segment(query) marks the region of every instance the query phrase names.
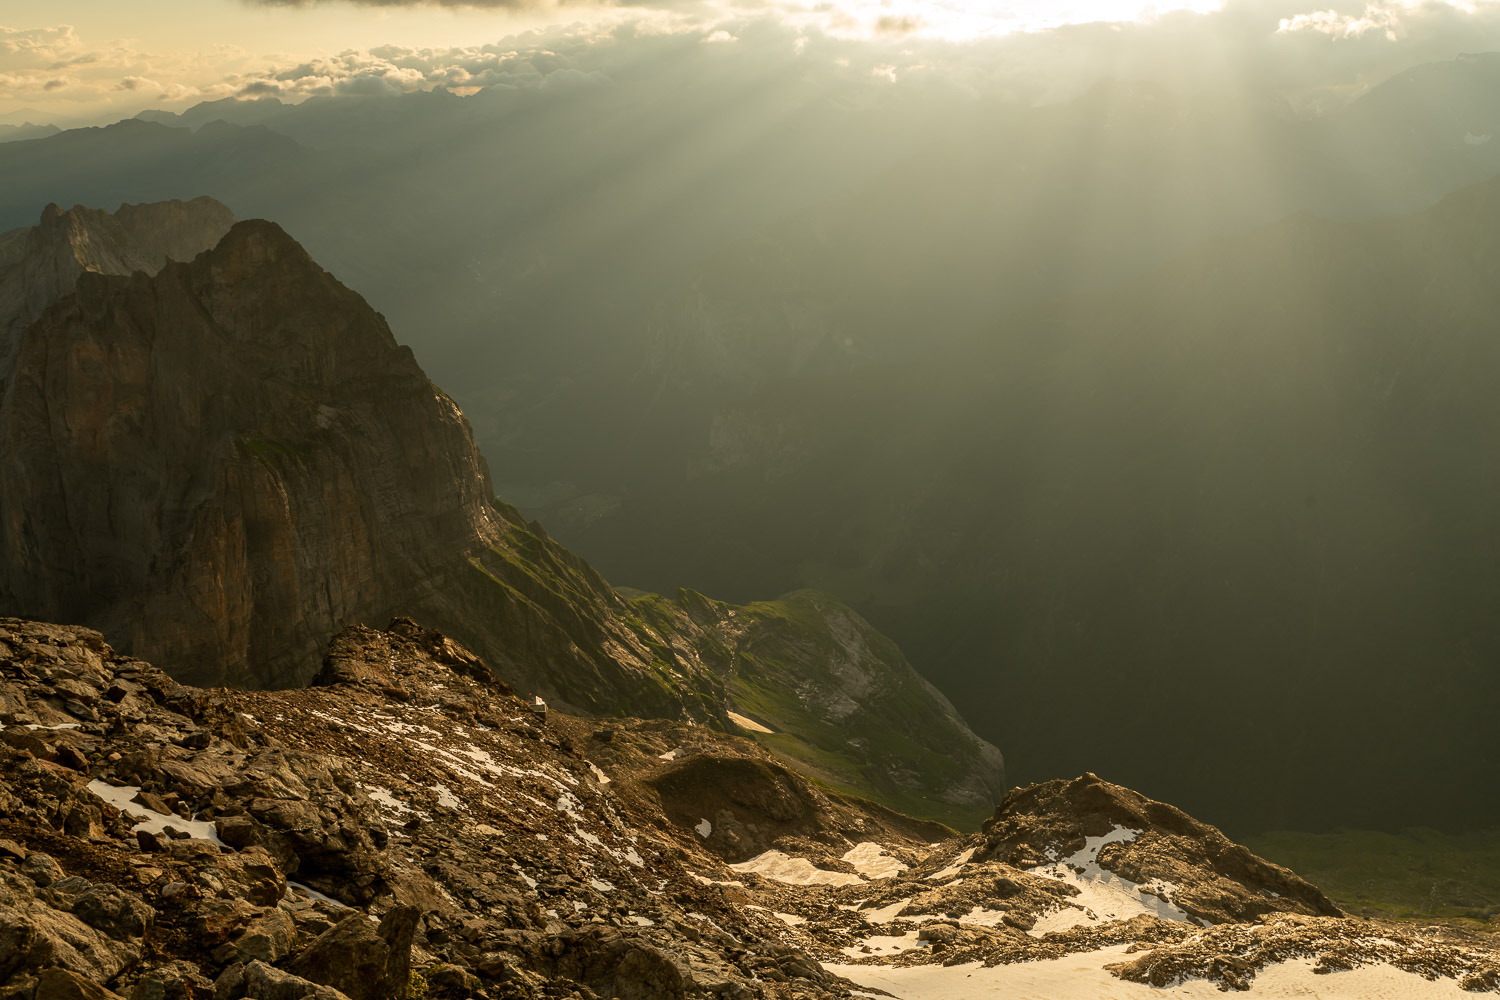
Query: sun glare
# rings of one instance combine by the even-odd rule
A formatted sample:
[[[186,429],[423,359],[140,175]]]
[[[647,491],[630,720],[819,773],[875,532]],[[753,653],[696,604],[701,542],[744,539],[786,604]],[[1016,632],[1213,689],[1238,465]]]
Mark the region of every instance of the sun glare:
[[[1143,21],[1178,12],[1210,13],[1222,7],[1222,0],[1169,0],[1159,3],[1143,3],[1138,0],[1065,0],[1058,2],[1038,0],[992,0],[977,3],[960,0],[855,0],[835,5],[804,0],[820,19],[827,20],[833,33],[847,37],[894,37],[914,35],[959,41],[1002,35],[1020,31],[1040,31],[1070,24]]]

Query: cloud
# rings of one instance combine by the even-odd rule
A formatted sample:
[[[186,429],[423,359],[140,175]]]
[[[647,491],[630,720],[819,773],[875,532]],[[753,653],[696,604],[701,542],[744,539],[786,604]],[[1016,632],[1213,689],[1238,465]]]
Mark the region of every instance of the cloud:
[[[0,26],[0,57],[24,56],[31,60],[57,60],[65,58],[66,53],[77,50],[82,44],[71,25],[60,25],[53,27],[30,29],[17,29]]]
[[[920,94],[1003,102],[1040,103],[1069,99],[1102,78],[1151,79],[1188,90],[1233,88],[1280,95],[1308,113],[1336,107],[1406,67],[1452,59],[1460,53],[1500,49],[1500,0],[1458,4],[1432,0],[1227,0],[1210,13],[1173,11],[1130,22],[1070,24],[1046,30],[996,33],[992,21],[974,21],[981,6],[930,0],[711,0],[610,0],[536,0],[565,6],[574,24],[479,45],[439,48],[391,45],[274,59],[236,49],[147,53],[122,43],[91,44],[67,24],[28,30],[0,28],[0,93],[9,99],[55,94],[54,101],[133,111],[223,97],[275,97],[285,101],[340,95],[377,96],[443,88],[464,96],[488,88],[557,92],[624,81],[648,89],[665,80],[657,99],[672,100],[703,85],[746,89],[795,86],[850,102],[901,101]],[[289,8],[311,6],[326,0],[244,0],[251,4]],[[481,1],[479,6],[518,7],[532,0]],[[353,0],[373,6],[404,6],[404,0]],[[293,24],[302,14],[289,9],[279,15]]]
[[[882,35],[901,37],[915,32],[921,28],[924,22],[922,17],[915,15],[909,14],[900,16],[892,15],[882,15],[876,19],[874,29],[877,34]]]
[[[1500,48],[1500,1],[1456,5],[1436,0],[1300,3],[1296,0],[1228,0],[1212,13],[1172,12],[1134,22],[1073,24],[1048,30],[963,38],[947,37],[939,6],[919,7],[917,0],[803,4],[785,0],[757,0],[753,9],[722,6],[694,14],[682,6],[663,19],[642,11],[601,30],[575,26],[474,47],[445,49],[387,46],[300,62],[235,81],[244,96],[270,94],[292,100],[314,95],[391,93],[443,87],[464,95],[488,87],[552,89],[649,78],[668,71],[645,67],[655,60],[692,61],[683,45],[713,52],[695,65],[703,81],[741,79],[748,88],[779,78],[875,101],[936,89],[949,95],[1025,103],[1066,100],[1104,77],[1155,80],[1187,90],[1233,88],[1283,96],[1308,113],[1334,108],[1399,71],[1424,62],[1451,60],[1461,52]]]

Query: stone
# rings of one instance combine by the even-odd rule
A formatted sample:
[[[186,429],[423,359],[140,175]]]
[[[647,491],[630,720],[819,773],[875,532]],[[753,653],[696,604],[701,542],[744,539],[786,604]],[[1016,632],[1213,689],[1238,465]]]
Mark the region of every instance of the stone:
[[[418,913],[414,907],[397,906],[387,913],[377,929],[363,914],[353,913],[317,939],[287,966],[288,970],[306,979],[339,989],[353,1000],[386,1000],[406,996],[410,974],[410,951]]]
[[[258,846],[251,846],[234,855],[222,855],[216,859],[216,872],[226,891],[257,906],[267,907],[276,905],[286,891],[286,880],[279,865],[267,850]]]
[[[254,960],[258,960],[275,965],[288,955],[295,937],[296,927],[290,915],[280,909],[270,909],[262,916],[252,921],[230,945],[235,960],[247,963]]]
[[[246,815],[219,816],[214,821],[217,834],[225,844],[237,850],[242,850],[261,842],[260,825],[250,816]]]
[[[39,974],[34,1000],[122,1000],[118,995],[95,982],[70,970],[51,966]]]
[[[197,1000],[213,995],[213,983],[201,975],[196,966],[186,961],[179,961],[150,970],[137,981],[128,1000]]]
[[[145,936],[154,924],[156,913],[151,906],[114,885],[95,883],[74,897],[71,909],[72,914],[90,926],[112,938],[120,939],[139,938]]]
[[[53,757],[54,762],[75,771],[87,772],[89,768],[89,762],[82,752],[70,744],[65,743],[58,747]]]
[[[443,1000],[465,1000],[473,994],[479,983],[473,975],[459,967],[447,964],[434,966],[426,970],[423,974],[427,982],[429,996]]]
[[[248,963],[229,965],[214,985],[214,1000],[350,1000],[346,995],[328,986],[311,982],[286,971],[277,969],[260,961],[253,961]]]
[[[55,950],[52,941],[45,936],[35,922],[20,911],[0,904],[0,982],[4,982],[19,970],[40,967],[50,960]]]
[[[49,855],[39,852],[32,852],[20,865],[20,871],[39,887],[47,887],[64,878],[65,873],[59,864]]]
[[[52,747],[27,729],[11,728],[0,732],[0,740],[12,748],[23,752],[40,759],[46,759],[51,756]]]

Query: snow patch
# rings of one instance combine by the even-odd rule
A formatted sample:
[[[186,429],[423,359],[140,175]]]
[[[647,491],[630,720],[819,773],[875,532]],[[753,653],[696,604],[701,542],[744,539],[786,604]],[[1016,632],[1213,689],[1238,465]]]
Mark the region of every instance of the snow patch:
[[[730,710],[727,714],[731,721],[745,730],[770,734],[776,731],[750,718]]]
[[[467,807],[457,797],[453,791],[446,786],[440,783],[432,786],[432,790],[437,793],[439,806],[456,811],[467,811]]]
[[[712,885],[724,887],[744,887],[744,883],[738,880],[730,881],[722,881],[710,879],[699,874],[689,872],[689,876],[701,884],[706,885]]]
[[[1099,851],[1107,844],[1130,842],[1139,835],[1139,831],[1117,826],[1104,836],[1087,838],[1084,847],[1070,856],[1050,864],[1031,869],[1031,873],[1066,883],[1077,889],[1079,894],[1061,903],[1059,908],[1040,916],[1030,934],[1035,937],[1089,923],[1123,920],[1142,914],[1153,915],[1165,920],[1193,922],[1192,917],[1169,900],[1178,887],[1159,879],[1142,886],[1100,867],[1097,862]],[[1142,888],[1150,888],[1160,895],[1141,892]]]
[[[817,885],[829,885],[838,886],[864,883],[864,879],[857,875],[820,869],[804,858],[795,858],[777,850],[771,850],[747,861],[729,866],[733,871],[759,874],[769,879],[792,885],[808,886]]]
[[[972,858],[975,852],[975,848],[968,848],[962,852],[945,868],[926,876],[927,880],[940,881],[950,879],[959,874],[962,869]]]
[[[395,813],[399,816],[409,813],[424,815],[394,796],[391,790],[378,785],[361,784],[361,787],[369,798],[384,809]]]
[[[175,815],[155,811],[131,800],[141,791],[140,786],[114,786],[96,778],[86,785],[89,791],[138,821],[132,831],[144,831],[155,834],[161,833],[169,826],[187,833],[193,838],[210,841],[222,847],[227,846],[220,840],[213,822],[184,819]]]
[[[926,948],[925,944],[918,941],[919,932],[914,930],[898,936],[875,935],[840,950],[848,957],[854,959],[869,957],[880,957],[898,954],[918,948]]]
[[[566,790],[560,790],[555,808],[576,822],[581,822],[584,818],[582,803],[570,792]]]
[[[898,859],[886,854],[883,845],[871,842],[863,842],[858,844],[842,856],[842,860],[848,862],[861,874],[871,879],[885,879],[894,877],[910,867]]]
[[[944,966],[935,964],[904,966],[872,964],[824,964],[825,969],[869,989],[877,989],[913,1000],[970,1000],[977,997],[1004,997],[1016,1000],[1159,1000],[1167,991],[1115,978],[1104,966],[1128,959],[1126,944],[1098,951],[1074,954],[1061,958],[986,967],[979,963]],[[1387,1000],[1457,1000],[1467,996],[1452,979],[1429,980],[1389,965],[1366,965],[1354,969],[1316,975],[1312,959],[1298,959],[1266,967],[1256,974],[1250,995],[1261,1000]],[[1171,987],[1172,1000],[1220,1000],[1224,995],[1216,982],[1196,978]]]
[[[904,899],[883,907],[861,912],[868,922],[875,925],[885,924],[894,919],[912,900]]]

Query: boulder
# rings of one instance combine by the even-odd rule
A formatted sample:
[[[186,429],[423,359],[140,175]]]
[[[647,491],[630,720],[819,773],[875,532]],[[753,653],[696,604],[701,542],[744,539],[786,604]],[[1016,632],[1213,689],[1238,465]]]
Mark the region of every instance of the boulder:
[[[228,967],[216,982],[214,988],[214,1000],[351,1000],[346,995],[330,987],[312,982],[259,961],[253,961],[246,964],[235,964]]]
[[[398,906],[389,911],[377,928],[364,914],[354,912],[318,938],[288,966],[289,971],[310,981],[334,987],[354,1000],[389,1000],[406,996],[410,975],[410,952],[418,914],[414,907]]]
[[[199,1000],[212,994],[214,984],[202,976],[197,967],[186,961],[178,961],[152,970],[141,977],[136,983],[130,996],[130,1000]]]
[[[72,914],[86,924],[114,939],[122,940],[144,937],[153,925],[156,914],[151,906],[113,885],[96,882],[74,897],[71,909]]]
[[[247,925],[241,934],[228,946],[234,959],[246,963],[256,960],[272,964],[279,962],[289,954],[295,937],[296,927],[290,914],[278,909],[271,909]]]
[[[18,910],[8,906],[0,905],[0,983],[4,981],[20,970],[39,967],[48,962],[54,953],[54,943],[43,933],[36,923]]]
[[[95,982],[70,970],[57,967],[49,967],[40,973],[34,996],[35,1000],[123,1000],[118,995]]]

